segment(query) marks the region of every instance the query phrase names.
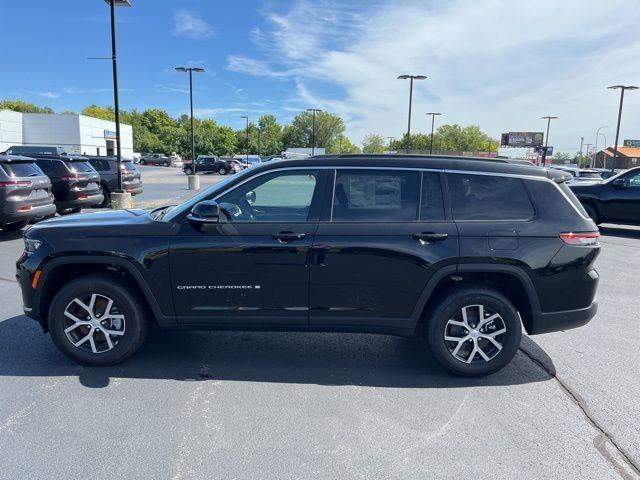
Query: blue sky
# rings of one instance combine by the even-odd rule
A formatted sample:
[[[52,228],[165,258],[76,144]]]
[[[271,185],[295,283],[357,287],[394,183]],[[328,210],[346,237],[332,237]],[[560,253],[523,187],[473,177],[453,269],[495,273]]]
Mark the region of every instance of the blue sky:
[[[613,143],[618,97],[605,86],[617,83],[640,84],[640,11],[636,0],[609,0],[603,3],[580,0],[378,0],[367,1],[307,0],[270,1],[266,0],[227,1],[219,0],[132,0],[133,7],[117,9],[121,108],[162,107],[175,116],[188,110],[188,77],[173,70],[178,65],[203,65],[208,72],[195,77],[196,113],[240,129],[243,123],[239,116],[247,113],[253,118],[272,112],[284,123],[306,107],[318,107],[342,115],[346,122],[348,135],[358,143],[367,132],[399,137],[406,128],[407,83],[394,78],[401,73],[422,73],[430,78],[415,85],[413,131],[428,131],[427,111],[443,111],[442,122],[476,124],[496,137],[507,130],[543,130],[542,115],[556,115],[549,141],[559,150],[576,151],[583,135],[586,143],[594,143],[596,129],[603,125],[608,144]],[[103,0],[32,1],[3,3],[3,17],[14,20],[3,23],[4,47],[0,80],[0,98],[16,98],[50,106],[56,110],[79,110],[90,103],[112,104],[110,62],[90,60],[86,57],[110,55],[108,8]],[[640,138],[640,91],[627,94],[621,138]]]

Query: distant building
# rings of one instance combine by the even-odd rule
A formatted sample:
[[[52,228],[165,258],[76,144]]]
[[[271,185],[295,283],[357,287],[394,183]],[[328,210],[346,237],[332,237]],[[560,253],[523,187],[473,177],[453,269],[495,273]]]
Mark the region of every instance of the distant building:
[[[95,155],[115,155],[116,145],[115,122],[98,119],[82,115],[68,114],[48,114],[22,113],[6,110],[0,110],[0,153],[13,145],[37,145],[63,147],[68,153]],[[121,145],[123,158],[133,158],[133,145],[132,126],[121,123]]]
[[[616,164],[614,167],[613,162],[614,151],[613,147],[609,147],[596,153],[594,168],[607,168],[626,169],[638,166],[640,166],[640,147],[617,146],[618,154]]]
[[[288,158],[292,158],[297,156],[301,157],[306,156],[311,156],[312,152],[312,148],[289,148],[282,154]],[[325,155],[325,148],[319,147],[315,147],[314,151],[314,155]]]

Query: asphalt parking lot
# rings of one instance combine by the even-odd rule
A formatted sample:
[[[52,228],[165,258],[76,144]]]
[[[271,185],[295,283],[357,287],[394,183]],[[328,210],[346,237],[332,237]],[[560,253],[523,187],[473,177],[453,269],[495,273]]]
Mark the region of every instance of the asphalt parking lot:
[[[596,265],[601,276],[598,316],[581,329],[524,338],[521,350],[507,369],[484,379],[453,378],[435,365],[418,340],[371,335],[333,334],[193,332],[154,332],[134,359],[116,367],[99,369],[78,366],[60,354],[34,321],[22,315],[19,290],[14,278],[14,263],[22,249],[21,235],[0,233],[0,421],[1,479],[136,478],[229,478],[246,479],[355,478],[405,479],[450,478],[506,479],[517,478],[639,478],[640,446],[638,393],[640,389],[640,345],[638,281],[640,277],[640,228],[608,226],[602,229],[602,251]],[[145,193],[135,200],[140,206],[173,203],[189,196],[184,175],[173,169],[142,167]],[[202,175],[202,187],[226,177]]]

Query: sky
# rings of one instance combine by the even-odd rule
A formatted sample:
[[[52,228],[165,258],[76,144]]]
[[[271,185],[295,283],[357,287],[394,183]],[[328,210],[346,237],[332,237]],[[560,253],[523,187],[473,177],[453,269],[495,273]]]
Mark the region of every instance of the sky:
[[[358,144],[369,132],[399,138],[406,130],[409,82],[395,78],[401,74],[423,74],[429,78],[414,84],[412,132],[429,132],[431,122],[424,114],[431,111],[443,112],[437,123],[476,124],[495,138],[506,131],[543,131],[547,123],[540,116],[555,115],[548,142],[558,151],[577,152],[581,141],[594,144],[597,128],[601,126],[608,145],[613,144],[620,94],[605,87],[616,84],[640,84],[640,6],[637,0],[314,0],[131,0],[132,8],[117,8],[118,66],[122,109],[159,107],[176,116],[188,112],[188,75],[175,72],[175,66],[202,66],[207,72],[194,77],[195,114],[241,129],[244,114],[254,120],[268,112],[287,123],[304,108],[319,108],[343,116],[349,138]],[[110,56],[109,6],[102,0],[35,0],[16,2],[1,0],[4,19],[2,31],[0,98],[21,99],[60,110],[78,111],[89,104],[112,105],[111,62],[87,58]],[[640,139],[640,90],[626,94],[620,139]]]

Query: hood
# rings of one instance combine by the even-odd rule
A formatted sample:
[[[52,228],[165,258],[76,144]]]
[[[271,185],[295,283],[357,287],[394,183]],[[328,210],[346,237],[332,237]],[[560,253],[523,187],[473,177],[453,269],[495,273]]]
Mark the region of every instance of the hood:
[[[124,226],[137,225],[151,221],[146,214],[147,210],[110,210],[91,213],[81,213],[57,217],[37,223],[28,229],[30,235],[41,233],[53,234],[57,233],[64,234],[69,228],[90,229],[95,229],[96,232],[104,235],[115,234]],[[118,230],[109,230],[113,227]]]

